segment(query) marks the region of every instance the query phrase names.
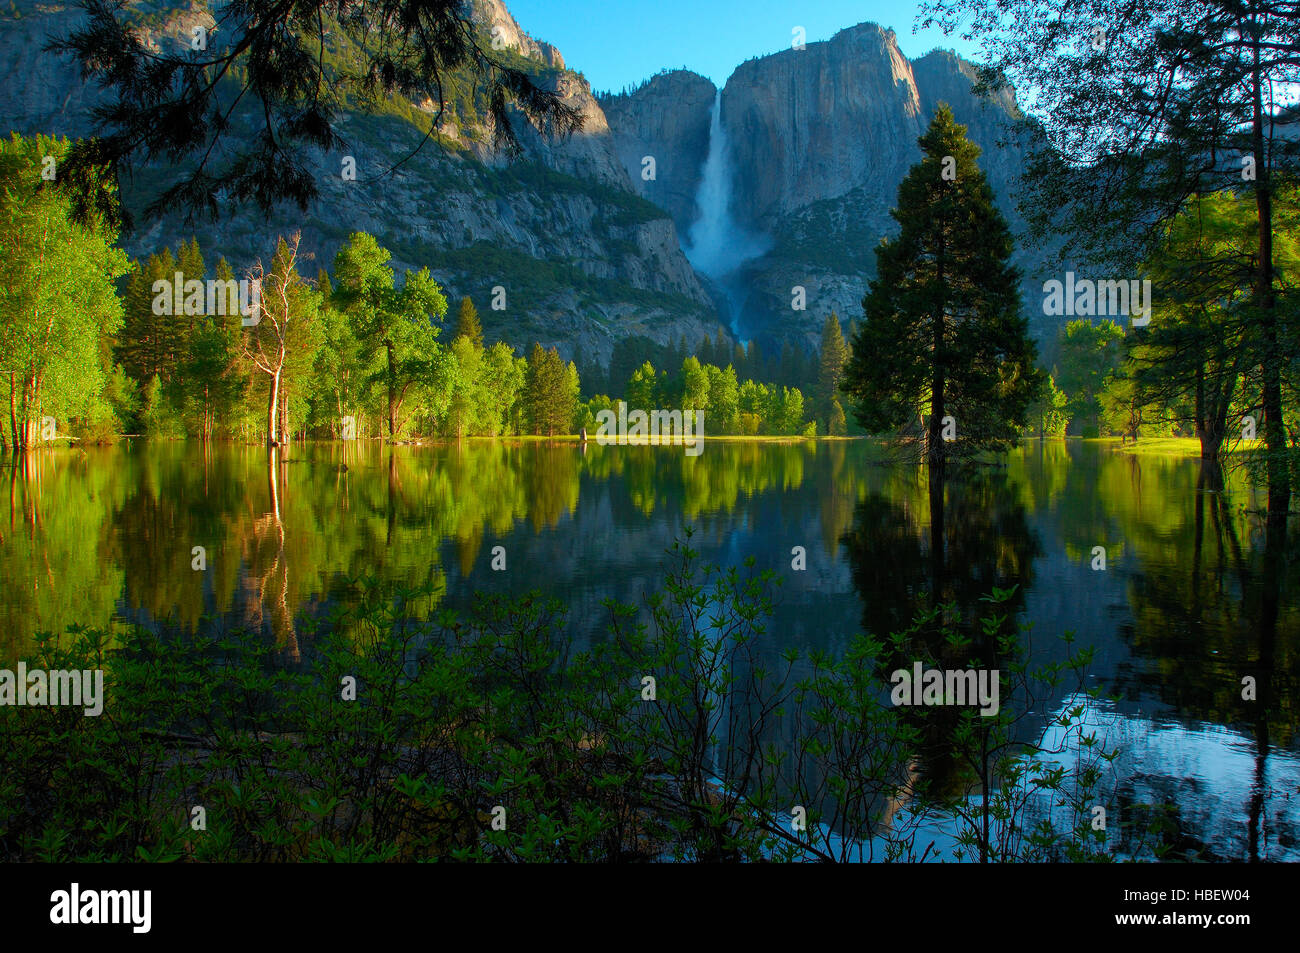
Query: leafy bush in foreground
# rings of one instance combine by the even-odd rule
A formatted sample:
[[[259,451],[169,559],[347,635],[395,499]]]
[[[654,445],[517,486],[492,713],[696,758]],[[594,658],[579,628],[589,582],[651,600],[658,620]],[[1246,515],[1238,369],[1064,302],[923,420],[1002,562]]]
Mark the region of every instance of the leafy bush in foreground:
[[[7,860],[389,861],[396,860],[626,861],[631,860],[919,860],[946,850],[985,860],[1108,858],[1107,835],[1090,824],[1111,753],[1084,725],[1086,694],[1079,691],[1054,726],[1055,748],[1017,739],[1017,725],[1069,676],[1082,682],[1087,651],[1031,674],[998,609],[1011,594],[994,592],[978,644],[998,657],[979,659],[966,638],[942,624],[942,607],[886,640],[858,637],[842,660],[763,648],[778,580],[769,572],[701,565],[688,544],[671,549],[665,587],[642,612],[610,603],[609,639],[588,651],[570,655],[563,604],[534,595],[512,600],[480,597],[468,618],[418,612],[420,594],[366,585],[361,603],[316,634],[310,661],[292,668],[259,637],[237,632],[190,639],[162,639],[138,627],[116,644],[97,631],[74,631],[71,639],[43,638],[29,669],[105,669],[105,706],[100,717],[84,717],[80,708],[0,708],[0,858]],[[945,657],[1001,667],[1004,705],[994,718],[960,707],[898,709],[888,704],[887,660],[909,656],[934,661],[921,644],[938,619]],[[954,769],[942,786],[927,769],[939,750]],[[1074,754],[1059,764],[1043,754]]]

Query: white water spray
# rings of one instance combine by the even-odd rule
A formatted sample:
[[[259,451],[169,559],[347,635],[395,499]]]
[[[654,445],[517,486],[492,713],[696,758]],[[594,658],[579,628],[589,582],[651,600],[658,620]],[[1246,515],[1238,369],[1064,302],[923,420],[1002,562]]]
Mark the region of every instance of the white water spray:
[[[717,89],[711,115],[709,147],[697,195],[698,219],[691,225],[686,256],[696,269],[715,281],[726,297],[730,308],[732,330],[737,333],[746,290],[737,272],[742,264],[764,253],[772,245],[767,239],[750,234],[734,221],[731,214],[732,182],[729,151],[721,120],[721,89]]]

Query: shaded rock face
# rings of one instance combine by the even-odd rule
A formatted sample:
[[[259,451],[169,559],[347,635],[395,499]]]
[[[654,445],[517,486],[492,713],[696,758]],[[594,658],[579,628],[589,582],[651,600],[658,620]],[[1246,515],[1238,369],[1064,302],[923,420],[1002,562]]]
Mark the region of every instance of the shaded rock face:
[[[512,165],[491,150],[491,127],[447,121],[440,130],[457,149],[426,147],[391,177],[367,184],[368,175],[402,159],[421,137],[405,120],[348,112],[338,123],[359,163],[358,182],[341,181],[338,156],[318,156],[320,199],[306,214],[284,207],[267,220],[247,210],[217,223],[185,223],[179,213],[139,224],[122,242],[132,255],[147,254],[195,234],[212,259],[224,254],[238,271],[269,255],[277,235],[302,230],[304,251],[316,256],[310,268],[327,267],[350,231],[364,228],[391,249],[396,268],[431,267],[451,298],[473,294],[489,335],[524,347],[535,341],[603,362],[619,338],[635,332],[667,344],[718,332],[720,293],[692,269],[681,249],[695,220],[716,88],[708,79],[683,69],[659,74],[630,94],[595,97],[585,78],[567,69],[559,50],[524,33],[501,0],[471,0],[475,17],[507,46],[538,63],[538,77],[583,114],[584,129],[565,140],[547,140],[523,120],[516,124],[528,161]],[[898,50],[893,31],[863,23],[822,42],[748,61],[729,78],[721,97],[721,121],[729,141],[733,217],[769,241],[772,250],[745,265],[736,281],[744,301],[741,330],[773,352],[786,338],[813,347],[829,311],[846,321],[861,314],[861,299],[875,270],[874,247],[897,227],[889,214],[901,179],[920,154],[916,142],[940,101],[947,101],[983,152],[981,164],[1014,230],[1022,148],[998,149],[1017,107],[1011,94],[989,105],[971,95],[972,66],[938,50],[910,63]],[[99,100],[68,62],[41,51],[48,35],[68,33],[82,14],[63,5],[18,0],[19,17],[0,15],[0,122],[21,133],[89,134],[91,109]],[[153,25],[148,39],[162,46],[187,44],[190,25],[213,22],[205,4],[196,0]],[[1025,309],[1041,323],[1042,261],[1041,249],[1018,249],[1016,261],[1025,272]],[[159,169],[141,169],[132,203],[158,181]],[[507,291],[508,308],[493,313],[486,299],[497,285]],[[795,286],[805,289],[806,310],[791,309]],[[654,158],[654,178],[643,175],[647,155]],[[434,112],[430,96],[415,108]]]
[[[897,49],[893,31],[865,24],[842,31],[830,40],[746,62],[736,69],[723,88],[722,121],[728,133],[735,170],[735,214],[742,223],[763,229],[794,210],[820,200],[837,197],[870,180],[898,183],[907,169],[925,121],[910,64]]]
[[[634,332],[668,344],[717,332],[717,315],[711,300],[683,254],[671,216],[638,197],[620,159],[605,115],[584,77],[567,70],[559,51],[524,34],[500,0],[474,0],[473,13],[490,30],[495,26],[506,44],[543,65],[538,81],[558,91],[584,115],[584,129],[563,140],[548,140],[523,120],[514,124],[525,149],[524,161],[511,164],[491,150],[491,128],[446,124],[442,130],[460,150],[447,152],[430,143],[390,177],[365,181],[407,155],[423,135],[405,120],[354,113],[341,114],[338,125],[357,160],[358,181],[341,180],[339,155],[315,155],[320,197],[306,213],[284,206],[266,220],[253,208],[214,222],[185,222],[179,211],[152,220],[136,214],[136,229],[121,239],[131,256],[144,256],[196,234],[211,264],[224,255],[238,272],[272,253],[276,236],[302,230],[304,254],[313,256],[303,273],[331,267],[337,250],[353,230],[368,230],[392,251],[395,269],[430,267],[453,304],[464,293],[475,297],[488,336],[525,348],[535,340],[559,347],[564,356],[604,362],[618,339]],[[0,86],[7,92],[0,104],[0,121],[15,132],[84,136],[92,132],[90,111],[100,98],[98,91],[83,84],[71,62],[41,51],[48,36],[66,34],[81,20],[79,9],[21,0],[19,18],[0,18]],[[197,2],[177,11],[148,35],[159,46],[187,44],[192,24],[212,21],[205,5]],[[136,213],[161,172],[145,166],[123,192]],[[489,298],[497,285],[506,289],[506,309],[493,312]],[[431,112],[432,98],[415,105]]]
[[[727,132],[731,161],[733,216],[745,227],[772,240],[771,251],[744,266],[739,282],[746,290],[741,336],[758,338],[767,349],[778,349],[785,339],[815,347],[826,315],[834,310],[845,323],[862,313],[862,299],[875,272],[874,249],[882,238],[898,232],[891,214],[900,181],[920,156],[918,141],[940,102],[947,102],[983,152],[980,160],[1000,208],[1015,232],[1023,221],[1016,208],[1025,146],[1015,139],[1002,149],[1018,110],[1011,92],[989,103],[972,95],[974,67],[949,52],[935,51],[911,62],[899,52],[894,31],[866,23],[842,31],[829,40],[751,60],[739,66],[723,87],[721,121]],[[651,83],[606,106],[620,158],[629,173],[641,154],[692,154],[700,147],[673,137],[686,127],[680,96],[667,95]],[[1042,281],[1050,275],[1042,249],[1018,247],[1015,260],[1025,273],[1021,294],[1034,331],[1046,334],[1040,307]],[[681,236],[690,232],[681,219],[684,201],[643,190],[641,194],[671,209]],[[803,288],[806,310],[794,310],[795,288]]]
[[[638,194],[669,212],[681,237],[686,237],[698,214],[696,201],[703,167],[708,154],[711,110],[716,96],[716,86],[707,78],[686,70],[677,70],[655,76],[632,94],[602,97],[601,104],[612,128],[616,129],[615,146],[618,157]],[[654,177],[648,178],[647,157],[652,158]]]

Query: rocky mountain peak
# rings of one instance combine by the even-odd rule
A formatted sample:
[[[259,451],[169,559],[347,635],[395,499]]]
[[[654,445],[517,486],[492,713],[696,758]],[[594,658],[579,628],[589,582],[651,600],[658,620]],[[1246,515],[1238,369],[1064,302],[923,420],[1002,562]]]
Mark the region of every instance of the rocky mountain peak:
[[[521,28],[502,0],[472,0],[473,17],[484,26],[490,34],[496,29],[507,47],[516,50],[523,56],[541,61],[549,67],[562,70],[567,68],[560,51],[550,44],[534,39]]]

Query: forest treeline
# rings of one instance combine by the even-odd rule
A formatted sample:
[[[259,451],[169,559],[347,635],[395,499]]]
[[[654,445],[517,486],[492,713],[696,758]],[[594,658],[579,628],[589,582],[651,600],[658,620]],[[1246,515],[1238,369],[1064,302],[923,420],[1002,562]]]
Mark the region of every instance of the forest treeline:
[[[454,311],[427,267],[396,274],[389,251],[363,231],[352,234],[329,265],[312,274],[298,235],[280,236],[268,266],[258,262],[240,275],[223,257],[213,263],[195,239],[131,262],[116,245],[116,231],[102,219],[79,225],[68,200],[41,178],[68,147],[66,141],[15,136],[0,149],[4,184],[5,299],[0,327],[5,363],[2,386],[10,414],[4,443],[21,450],[65,435],[96,443],[119,434],[282,443],[295,438],[557,435],[594,427],[596,414],[620,398],[583,391],[577,365],[535,342],[525,356],[505,342],[486,343],[474,301],[464,297]],[[726,352],[720,366],[676,348],[658,349],[643,340],[618,350],[618,361],[636,360],[626,377],[614,381],[602,367],[597,374],[635,409],[705,409],[707,433],[812,434],[816,428],[801,390],[740,377],[736,367],[768,368],[755,349]],[[656,369],[650,359],[679,353],[673,367]],[[714,343],[706,338],[699,350],[711,355]]]
[[[15,135],[0,147],[4,285],[0,290],[0,395],[9,410],[0,443],[17,450],[68,437],[99,443],[120,434],[282,443],[291,439],[447,437],[568,434],[596,428],[596,414],[624,399],[631,409],[702,409],[706,434],[839,435],[863,432],[846,412],[840,387],[857,325],[828,314],[815,353],[789,345],[770,357],[717,334],[692,347],[633,336],[619,341],[607,365],[562,359],[557,349],[534,344],[525,355],[506,342],[485,342],[475,302],[465,297],[453,308],[427,268],[396,274],[388,251],[366,232],[353,233],[327,268],[309,261],[294,236],[280,236],[267,267],[257,263],[241,273],[191,240],[132,262],[120,248],[112,224],[93,218],[80,223],[68,194],[49,187],[68,141]],[[1229,422],[1253,412],[1257,387],[1249,366],[1231,360],[1231,340],[1221,340],[1210,375],[1185,368],[1189,339],[1202,340],[1210,328],[1237,328],[1238,297],[1207,294],[1156,300],[1159,332],[1135,338],[1113,321],[1070,321],[1046,350],[1047,385],[1028,416],[1027,436],[1189,436],[1230,431]],[[1202,199],[1170,233],[1168,257],[1149,266],[1158,277],[1192,253],[1192,242],[1225,241],[1246,230],[1246,216],[1230,194]],[[241,314],[233,288],[256,279],[261,289],[256,316]],[[232,291],[213,314],[211,287]],[[1278,247],[1289,254],[1295,243],[1289,230]],[[1207,216],[1217,231],[1204,238]]]

